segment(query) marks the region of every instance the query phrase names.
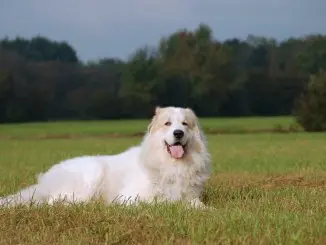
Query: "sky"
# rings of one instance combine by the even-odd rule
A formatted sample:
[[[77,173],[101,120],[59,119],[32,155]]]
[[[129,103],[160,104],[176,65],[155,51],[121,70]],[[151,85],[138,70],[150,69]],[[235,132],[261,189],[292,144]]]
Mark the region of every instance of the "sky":
[[[160,39],[182,28],[195,29],[201,22],[211,26],[215,39],[222,40],[235,37],[244,39],[250,34],[271,37],[281,40],[292,36],[296,37],[314,33],[326,34],[326,0],[320,0],[187,0],[54,0],[0,0],[0,38],[8,37],[13,39],[17,36],[28,38],[38,35],[44,36],[57,41],[67,41],[77,52],[78,57],[84,61],[110,57],[126,58],[139,48],[145,45],[157,45]]]

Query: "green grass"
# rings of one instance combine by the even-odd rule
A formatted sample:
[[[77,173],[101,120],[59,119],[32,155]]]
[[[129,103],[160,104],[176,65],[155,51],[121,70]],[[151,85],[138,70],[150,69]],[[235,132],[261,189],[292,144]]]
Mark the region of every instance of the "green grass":
[[[10,124],[6,124],[0,125],[0,138],[13,137],[17,137],[21,138],[28,137],[45,137],[54,135],[63,137],[68,136],[76,136],[81,135],[85,136],[94,135],[110,135],[114,134],[119,135],[126,135],[143,133],[146,129],[149,119],[147,120],[119,120],[97,121],[88,121],[90,122],[80,121],[54,122],[42,123],[32,123]],[[201,125],[205,131],[214,132],[222,132],[229,131],[233,132],[260,131],[270,131],[274,130],[287,129],[294,126],[296,127],[293,117],[249,117],[247,118],[239,118],[235,119],[229,118],[209,118],[201,119]]]
[[[326,244],[326,134],[293,133],[289,134],[264,133],[258,134],[249,134],[208,135],[209,149],[213,156],[214,172],[207,184],[203,200],[206,204],[215,208],[214,210],[189,210],[180,204],[151,206],[144,205],[136,208],[125,208],[117,206],[105,206],[100,202],[69,207],[59,205],[28,208],[20,207],[0,210],[0,244],[220,244]],[[0,129],[10,128],[9,133],[16,136],[24,135],[26,139],[1,139],[0,144],[0,195],[5,195],[34,182],[36,173],[47,169],[56,162],[66,158],[88,154],[111,154],[119,152],[141,141],[140,137],[105,138],[93,137],[62,139],[37,139],[31,136],[41,133],[63,134],[72,132],[65,128],[66,123],[42,124],[6,125]],[[106,133],[105,128],[106,123],[119,133],[124,126],[129,133],[144,129],[144,121],[117,124],[113,122],[97,122],[88,127],[86,123],[73,123],[81,125],[70,129],[78,134],[83,133],[83,126],[90,133]],[[207,119],[203,121],[206,127],[212,124],[222,126],[238,125],[238,127],[255,129],[254,123],[258,122],[257,127],[272,125],[279,119],[274,119],[273,123],[259,119],[235,119],[225,123],[220,120]],[[22,128],[34,127],[27,134]],[[290,119],[281,119],[285,122]]]

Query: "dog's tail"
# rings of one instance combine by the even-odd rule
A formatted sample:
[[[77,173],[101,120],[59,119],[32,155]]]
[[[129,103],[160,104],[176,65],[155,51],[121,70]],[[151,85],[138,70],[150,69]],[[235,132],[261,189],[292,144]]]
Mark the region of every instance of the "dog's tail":
[[[4,197],[0,197],[0,207],[10,207],[19,205],[24,204],[29,204],[34,202],[37,198],[36,192],[37,188],[37,185],[33,185],[23,189],[16,193],[15,194]]]

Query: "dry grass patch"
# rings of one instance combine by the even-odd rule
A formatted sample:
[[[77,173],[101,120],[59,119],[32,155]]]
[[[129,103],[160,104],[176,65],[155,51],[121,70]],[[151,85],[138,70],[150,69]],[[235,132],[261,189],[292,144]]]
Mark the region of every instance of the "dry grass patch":
[[[211,177],[207,185],[216,186],[223,186],[231,188],[247,187],[258,188],[270,189],[275,188],[289,188],[293,187],[297,188],[318,189],[326,189],[326,172],[315,173],[313,172],[305,172],[301,173],[274,174],[240,173],[217,173],[212,176]]]

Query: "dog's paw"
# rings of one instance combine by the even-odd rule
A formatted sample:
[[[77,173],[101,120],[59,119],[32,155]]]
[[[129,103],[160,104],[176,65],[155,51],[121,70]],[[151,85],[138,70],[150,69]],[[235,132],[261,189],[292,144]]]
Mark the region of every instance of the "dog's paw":
[[[208,206],[206,205],[198,199],[194,199],[190,201],[190,206],[197,209],[208,210],[215,210],[217,209],[211,206]]]
[[[206,208],[205,204],[198,199],[196,198],[197,199],[193,199],[190,201],[190,205],[195,208],[199,208],[203,209]]]

